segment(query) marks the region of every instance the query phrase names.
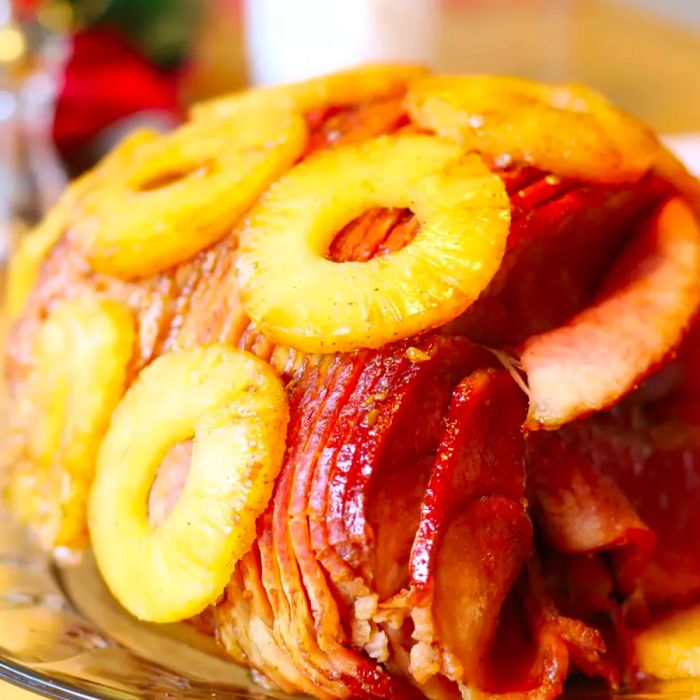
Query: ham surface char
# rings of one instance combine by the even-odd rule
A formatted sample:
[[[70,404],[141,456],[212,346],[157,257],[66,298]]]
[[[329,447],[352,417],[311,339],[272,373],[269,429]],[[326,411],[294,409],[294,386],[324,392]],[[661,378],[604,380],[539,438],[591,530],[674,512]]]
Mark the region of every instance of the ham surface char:
[[[287,381],[291,415],[286,458],[269,507],[258,523],[258,540],[235,570],[222,600],[213,611],[217,636],[234,659],[252,665],[283,690],[322,697],[458,698],[462,687],[487,698],[550,698],[560,693],[570,665],[616,682],[619,674],[605,652],[603,618],[617,614],[619,600],[640,584],[651,608],[678,601],[681,590],[700,591],[699,556],[684,555],[672,538],[697,530],[696,512],[682,502],[683,484],[669,483],[668,500],[684,514],[678,526],[634,477],[640,463],[634,444],[644,441],[629,413],[611,413],[558,435],[524,438],[521,430],[526,398],[483,346],[506,348],[561,324],[587,304],[630,235],[634,223],[670,193],[672,187],[652,174],[631,185],[602,185],[559,180],[530,168],[501,171],[512,205],[512,230],[502,268],[477,303],[448,327],[377,350],[318,357],[271,345],[247,320],[238,301],[235,274],[236,232],[186,264],[135,284],[91,273],[66,239],[52,253],[23,321],[13,331],[10,378],[21,379],[38,321],[57,299],[90,290],[129,303],[139,322],[139,350],[131,374],[165,351],[220,341],[246,348],[271,362]],[[356,108],[322,110],[307,117],[312,130],[308,152],[411,127],[397,99]],[[365,260],[400,249],[415,236],[417,224],[408,210],[368,211],[340,232],[328,251],[332,260]],[[685,458],[689,444],[661,443],[662,451],[644,459],[643,469],[659,478]],[[685,421],[695,405],[687,396],[674,396],[672,406],[645,407],[646,425]],[[576,528],[577,484],[598,506],[598,519]],[[561,575],[577,584],[593,570],[599,588],[562,599]],[[558,559],[566,561],[556,581],[548,565]],[[684,351],[679,371],[689,372],[692,352]]]

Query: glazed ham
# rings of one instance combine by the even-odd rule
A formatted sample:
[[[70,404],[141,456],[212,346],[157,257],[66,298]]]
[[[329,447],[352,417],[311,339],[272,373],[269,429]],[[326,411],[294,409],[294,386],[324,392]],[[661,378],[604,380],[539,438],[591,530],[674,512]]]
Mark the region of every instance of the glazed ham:
[[[267,507],[257,520],[255,543],[236,565],[222,598],[208,610],[216,637],[234,660],[257,669],[276,688],[323,698],[556,698],[571,674],[601,677],[613,687],[634,682],[640,670],[631,639],[661,612],[695,602],[700,594],[700,406],[698,402],[697,329],[681,345],[700,302],[700,228],[674,183],[652,170],[631,182],[598,182],[558,177],[526,163],[492,164],[510,198],[510,232],[500,269],[476,302],[451,323],[376,349],[314,356],[270,342],[248,319],[239,300],[236,267],[239,228],[186,263],[134,282],[93,271],[68,232],[52,250],[9,345],[8,377],[18,393],[31,368],[33,343],[44,316],[61,300],[91,295],[128,304],[136,318],[138,350],[128,368],[127,384],[157,356],[217,342],[248,350],[272,365],[286,384],[290,415],[285,456]],[[355,105],[317,109],[305,114],[310,133],[305,155],[387,134],[419,132],[396,96]],[[333,261],[367,261],[405,248],[420,227],[408,208],[373,208],[339,231],[327,255]],[[177,485],[165,497],[174,503],[190,466],[191,448],[169,457],[156,481]]]

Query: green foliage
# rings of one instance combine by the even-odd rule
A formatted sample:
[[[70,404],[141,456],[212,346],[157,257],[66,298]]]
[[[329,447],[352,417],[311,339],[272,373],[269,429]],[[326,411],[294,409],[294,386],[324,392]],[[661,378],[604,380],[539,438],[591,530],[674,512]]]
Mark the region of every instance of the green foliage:
[[[166,67],[176,65],[184,59],[196,28],[203,4],[197,0],[69,0],[73,10],[76,25],[80,27],[93,26],[103,26],[116,27],[150,58],[159,65]]]

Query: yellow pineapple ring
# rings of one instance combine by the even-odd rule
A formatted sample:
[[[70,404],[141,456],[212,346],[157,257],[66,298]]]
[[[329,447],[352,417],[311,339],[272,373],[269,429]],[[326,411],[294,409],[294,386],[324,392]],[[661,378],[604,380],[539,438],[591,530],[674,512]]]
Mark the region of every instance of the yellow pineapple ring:
[[[220,596],[229,580],[234,564],[254,542],[256,517],[266,508],[284,453],[288,410],[284,386],[267,364],[252,355],[220,345],[162,356],[142,371],[117,408],[101,449],[90,501],[90,531],[96,559],[107,585],[122,605],[139,618],[159,623],[183,619],[198,613]],[[162,524],[151,525],[147,498],[161,461],[170,448],[193,437],[191,468],[179,500]]]
[[[251,110],[264,111],[268,109],[279,109],[300,113],[328,106],[346,105],[400,94],[410,82],[428,73],[427,68],[417,65],[385,64],[374,64],[351,69],[315,78],[302,82],[242,91],[197,104],[192,108],[192,116],[195,120],[225,117]]]
[[[476,76],[431,76],[411,84],[406,97],[406,105],[411,118],[421,127],[461,143],[465,148],[483,153],[504,164],[512,162],[529,164],[560,176],[612,182],[635,181],[650,169],[659,150],[658,141],[650,130],[612,105],[599,94],[581,86],[569,84],[544,84],[517,78]]]
[[[463,157],[460,146],[429,135],[389,136],[319,154],[298,165],[272,186],[251,213],[241,236],[238,266],[244,309],[270,340],[309,352],[349,351],[361,347],[377,347],[451,320],[465,310],[480,294],[497,270],[503,255],[510,222],[510,204],[502,181],[475,155]],[[421,224],[415,239],[397,253],[363,262],[332,262],[324,257],[333,238],[342,227],[371,207],[410,207]]]
[[[659,619],[646,628],[634,635],[634,645],[640,668],[644,673],[659,679],[670,680],[677,680],[689,678],[700,678],[700,607],[697,603],[690,607],[675,611]]]
[[[113,410],[124,392],[127,367],[133,352],[135,337],[134,321],[128,308],[112,301],[62,301],[51,313],[40,329],[34,347],[32,368],[15,417],[19,434],[14,436],[22,443],[21,456],[11,480],[11,499],[19,515],[35,529],[42,545],[47,549],[56,546],[79,548],[87,543],[86,510],[87,498],[99,446]]]
[[[15,320],[22,312],[29,296],[38,279],[41,267],[48,254],[66,230],[68,225],[70,206],[72,202],[67,192],[63,199],[52,208],[35,228],[23,236],[16,249],[10,257],[8,272],[7,301],[7,310],[10,320]]]
[[[112,181],[86,198],[74,229],[78,243],[96,270],[126,278],[140,277],[155,273],[187,259],[225,235],[238,218],[257,198],[266,186],[288,168],[305,148],[307,129],[300,116],[269,111],[229,119],[191,123],[138,149],[136,156]]]
[[[133,132],[118,144],[106,158],[92,170],[82,176],[68,187],[60,199],[33,230],[22,237],[16,251],[11,255],[8,273],[7,306],[10,319],[14,320],[22,311],[32,289],[36,283],[42,265],[48,254],[65,232],[70,228],[76,206],[80,199],[106,181],[126,165],[138,147],[157,138],[159,133],[150,129],[140,129]]]

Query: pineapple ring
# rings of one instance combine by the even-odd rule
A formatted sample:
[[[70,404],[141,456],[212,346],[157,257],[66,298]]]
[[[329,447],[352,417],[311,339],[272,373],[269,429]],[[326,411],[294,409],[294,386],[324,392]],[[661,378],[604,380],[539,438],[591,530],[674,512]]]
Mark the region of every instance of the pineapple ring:
[[[658,141],[650,130],[610,104],[602,95],[578,85],[564,84],[542,84],[518,78],[475,76],[430,76],[411,85],[406,96],[406,105],[411,118],[420,126],[491,157],[498,163],[520,162],[529,164],[559,176],[611,182],[637,181],[651,167],[659,151]]]
[[[86,504],[98,450],[112,412],[124,392],[127,370],[133,351],[135,340],[134,322],[129,308],[113,302],[89,300],[60,302],[39,329],[34,348],[34,360],[24,398],[17,408],[18,432],[15,436],[21,444],[21,456],[12,475],[10,487],[11,500],[20,517],[35,529],[41,544],[47,549],[57,546],[80,548],[87,544]]]
[[[426,68],[418,65],[376,64],[347,70],[297,83],[248,90],[207,101],[194,106],[191,113],[195,120],[226,117],[250,110],[263,112],[269,109],[280,109],[292,112],[303,113],[330,105],[346,105],[400,94],[410,82],[428,73]]]
[[[351,351],[360,347],[379,347],[387,343],[443,324],[459,315],[479,296],[499,267],[509,229],[510,205],[503,183],[477,155],[463,156],[461,147],[430,135],[385,136],[365,143],[322,152],[301,163],[271,187],[251,213],[241,234],[238,267],[244,308],[262,332],[273,341],[311,352]],[[324,257],[334,236],[343,226],[369,208],[383,206],[412,208],[422,226],[414,240],[400,251],[365,262],[332,262]]]
[[[118,144],[98,166],[81,177],[68,187],[60,199],[33,230],[23,236],[11,257],[8,273],[7,306],[10,319],[14,320],[20,315],[39,276],[41,267],[48,254],[65,232],[70,228],[77,203],[91,191],[107,181],[110,176],[126,166],[136,149],[145,143],[155,140],[159,135],[156,131],[149,129],[140,129],[133,132]]]
[[[39,277],[41,266],[51,250],[68,228],[69,214],[73,201],[73,192],[69,189],[36,227],[21,238],[17,247],[10,257],[7,286],[7,312],[11,322],[20,316]]]
[[[176,621],[195,615],[221,596],[237,560],[246,553],[254,540],[256,519],[266,507],[284,455],[288,409],[284,386],[269,366],[252,355],[220,344],[162,356],[142,371],[116,410],[102,445],[90,501],[90,531],[96,559],[105,581],[119,602],[138,618],[156,622]],[[155,527],[149,520],[148,505],[149,493],[162,458],[174,445],[194,437],[191,466],[182,494],[165,521]]]
[[[74,228],[77,242],[93,266],[101,272],[129,279],[153,274],[188,259],[226,234],[238,218],[257,198],[267,185],[292,165],[305,148],[307,130],[303,119],[297,115],[268,111],[221,120],[190,123],[152,143],[144,144],[133,159],[111,183],[93,193],[84,201],[81,214]]]

